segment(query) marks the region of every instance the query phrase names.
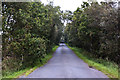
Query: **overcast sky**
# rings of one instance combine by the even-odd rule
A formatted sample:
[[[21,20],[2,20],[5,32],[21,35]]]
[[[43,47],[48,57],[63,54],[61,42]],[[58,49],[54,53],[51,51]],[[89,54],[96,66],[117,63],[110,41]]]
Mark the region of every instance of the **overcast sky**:
[[[48,2],[46,1],[53,1],[54,2],[54,6],[60,6],[61,8],[61,10],[69,10],[74,11],[78,8],[76,7],[80,7],[80,5],[81,5],[83,1],[88,1],[86,0],[40,0],[43,2],[41,3],[47,4]],[[95,0],[99,2],[103,1],[105,0]]]

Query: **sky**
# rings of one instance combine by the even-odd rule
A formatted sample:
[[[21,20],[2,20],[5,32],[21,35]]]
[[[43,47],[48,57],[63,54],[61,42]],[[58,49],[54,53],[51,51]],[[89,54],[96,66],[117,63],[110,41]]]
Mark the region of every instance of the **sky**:
[[[47,4],[48,2],[49,1],[53,1],[54,4],[52,5],[56,6],[60,6],[61,8],[61,10],[66,11],[64,10],[69,10],[73,12],[74,11],[78,8],[76,7],[80,7],[83,1],[87,1],[88,0],[40,0],[43,2],[41,3]],[[100,2],[105,0],[95,0],[99,2]]]

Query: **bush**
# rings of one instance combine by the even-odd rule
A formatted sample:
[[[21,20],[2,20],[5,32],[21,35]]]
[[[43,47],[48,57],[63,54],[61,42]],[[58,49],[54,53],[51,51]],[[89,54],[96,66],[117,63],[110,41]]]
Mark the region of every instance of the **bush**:
[[[6,48],[8,52],[7,52],[8,54],[4,57],[3,58],[3,70],[8,71],[15,71],[20,69],[23,68],[33,65],[31,66],[34,66],[35,62],[39,60],[40,62],[41,60],[46,54],[46,44],[44,39],[40,38],[31,38],[31,34],[29,33],[30,34],[25,34],[25,38],[23,39],[19,39],[21,40],[20,43],[18,39],[18,41],[12,41]]]

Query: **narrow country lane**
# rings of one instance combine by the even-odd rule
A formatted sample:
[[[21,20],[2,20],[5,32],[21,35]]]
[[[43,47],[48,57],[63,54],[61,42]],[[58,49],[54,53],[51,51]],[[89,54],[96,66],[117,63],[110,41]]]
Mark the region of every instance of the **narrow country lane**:
[[[27,76],[26,78],[109,78],[101,72],[97,70],[90,68],[89,67],[85,62],[77,57],[72,50],[68,48],[65,44],[60,44],[60,45],[55,52],[52,59],[45,65],[44,66],[37,69]]]

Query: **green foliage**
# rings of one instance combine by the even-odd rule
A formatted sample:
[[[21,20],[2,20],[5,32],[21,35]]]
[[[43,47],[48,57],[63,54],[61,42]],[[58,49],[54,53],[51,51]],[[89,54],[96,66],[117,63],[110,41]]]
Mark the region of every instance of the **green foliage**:
[[[94,57],[100,58],[108,60],[115,61],[117,63],[119,63],[120,59],[118,58],[120,57],[118,43],[120,33],[118,27],[118,11],[114,6],[115,3],[111,3],[103,2],[100,4],[96,3],[98,2],[93,2],[88,4],[87,2],[83,2],[82,7],[83,8],[77,8],[77,10],[73,12],[72,16],[72,21],[69,23],[67,25],[65,29],[65,37],[67,41],[70,45],[78,47],[83,48],[88,51],[92,53],[90,54],[94,54]]]
[[[48,61],[49,60],[51,59],[54,52],[58,47],[59,46],[53,46],[51,52],[48,52],[50,53],[43,58],[41,58],[42,62],[42,64],[39,60],[35,62],[37,63],[33,66],[32,65],[28,65],[30,66],[25,68],[26,69],[23,69],[16,71],[11,72],[13,71],[7,71],[6,75],[3,76],[3,79],[10,78],[11,78],[11,80],[14,78],[17,78],[21,76],[21,75],[25,75],[26,76],[30,74],[32,72],[39,67],[40,67],[46,64]],[[11,61],[12,63],[10,64],[14,63],[15,62],[17,62],[13,60],[13,62],[12,61],[11,59]],[[13,65],[14,68],[11,69],[15,69],[15,66],[17,65]],[[8,59],[7,62],[9,62]],[[18,64],[17,66],[19,66]],[[4,63],[4,62],[3,61],[3,63]],[[3,69],[3,71],[4,71],[4,70]]]
[[[47,5],[45,5],[40,2],[34,2],[28,3],[30,2],[16,2],[18,3],[12,2],[3,2],[2,7],[2,19],[3,23],[2,26],[3,32],[2,36],[3,42],[3,58],[3,76],[7,74],[7,72],[12,71],[14,72],[15,71],[23,69],[32,65],[33,67],[36,63],[36,61],[39,61],[41,63],[43,62],[42,58],[46,58],[45,57],[50,50],[51,52],[52,47],[54,44],[58,44],[62,35],[62,33],[63,27],[62,29],[63,24],[60,19],[61,15],[60,7],[58,6],[52,6],[51,4]]]

